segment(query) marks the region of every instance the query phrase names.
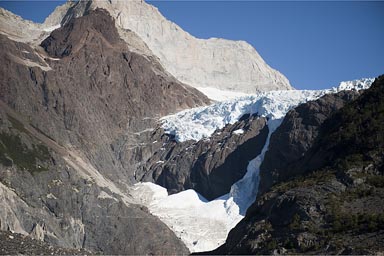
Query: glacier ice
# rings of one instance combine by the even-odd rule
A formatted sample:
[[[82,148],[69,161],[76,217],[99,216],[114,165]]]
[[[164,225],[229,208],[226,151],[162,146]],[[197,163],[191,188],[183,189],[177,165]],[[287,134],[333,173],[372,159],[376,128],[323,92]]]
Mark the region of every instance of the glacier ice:
[[[142,203],[147,206],[151,213],[157,216],[173,230],[177,236],[181,238],[191,252],[197,252],[213,250],[224,243],[229,232],[243,217],[247,209],[255,200],[259,183],[259,168],[268,149],[270,136],[279,126],[288,110],[300,104],[310,100],[314,100],[327,93],[333,93],[344,90],[368,88],[374,79],[363,79],[365,80],[342,82],[339,86],[328,90],[310,91],[277,91],[248,96],[222,102],[217,102],[210,106],[183,111],[163,118],[163,127],[169,132],[173,132],[180,141],[191,139],[198,140],[210,136],[215,129],[221,128],[228,123],[235,123],[244,113],[257,113],[268,118],[267,124],[269,129],[268,137],[260,155],[249,162],[246,173],[242,179],[233,184],[229,193],[211,201],[207,200],[192,189],[168,196],[166,189],[151,183],[137,183],[134,188],[137,198],[142,198]]]

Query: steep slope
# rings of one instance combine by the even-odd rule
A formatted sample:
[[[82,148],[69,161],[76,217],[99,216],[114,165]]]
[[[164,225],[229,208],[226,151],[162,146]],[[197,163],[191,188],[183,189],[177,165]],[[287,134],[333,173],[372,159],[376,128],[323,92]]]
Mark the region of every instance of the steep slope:
[[[140,37],[159,60],[166,70],[172,74],[179,80],[185,83],[198,88],[216,88],[221,90],[254,93],[261,91],[292,89],[288,81],[282,74],[268,66],[252,46],[243,41],[235,41],[213,38],[206,40],[196,38],[184,31],[180,27],[164,18],[156,8],[140,0],[126,1],[105,0],[101,1],[86,1],[73,2],[72,5],[67,4],[67,12],[61,22],[61,26],[73,17],[79,17],[94,9],[101,8],[108,10],[111,16],[116,19],[116,23],[122,36],[126,30],[132,31]],[[53,17],[62,17],[62,9],[58,9],[47,22],[52,22]]]
[[[229,193],[232,185],[243,177],[246,171],[249,160],[250,161],[260,154],[268,135],[268,128],[266,125],[266,119],[262,117],[252,116],[248,114],[244,116],[241,120],[232,125],[228,125],[222,129],[218,130],[207,139],[196,142],[192,140],[180,143],[176,142],[172,136],[165,135],[163,129],[158,130],[153,136],[151,140],[162,145],[144,165],[136,171],[136,178],[140,181],[150,181],[167,188],[170,193],[174,193],[189,189],[193,189],[210,201],[225,194]]]
[[[0,231],[0,253],[3,255],[88,255],[92,253],[92,252],[82,249],[67,249],[58,247],[54,247],[47,243],[31,238],[32,237],[22,235],[17,233],[13,233],[9,231]]]
[[[146,145],[146,136],[155,125],[159,117],[182,109],[206,104],[210,101],[196,90],[179,82],[168,74],[154,58],[146,57],[130,51],[129,46],[121,39],[112,19],[106,11],[99,9],[77,19],[71,19],[66,25],[55,31],[42,43],[43,48],[11,40],[0,34],[2,65],[0,69],[1,137],[0,149],[1,153],[0,178],[1,184],[1,229],[31,235],[36,238],[63,247],[86,248],[96,252],[111,254],[163,254],[188,253],[187,249],[166,226],[140,206],[131,195],[129,185],[133,184],[135,165],[150,155],[152,144]]]
[[[230,233],[225,244],[210,254],[267,254],[271,253],[340,254],[374,254],[383,252],[384,223],[383,206],[384,191],[383,186],[384,165],[383,138],[384,121],[382,96],[384,96],[384,75],[375,80],[371,87],[338,111],[329,114],[329,109],[335,107],[335,101],[324,99],[300,106],[284,119],[284,124],[275,132],[274,141],[287,141],[286,127],[295,123],[290,131],[290,135],[296,135],[288,146],[292,156],[283,156],[283,159],[294,173],[285,174],[284,168],[275,168],[276,184],[265,188],[266,192],[260,194],[255,202],[248,210],[246,216]],[[316,126],[315,139],[310,139],[307,148],[297,140],[304,129],[314,130]],[[316,122],[308,123],[314,117],[322,117]],[[346,99],[344,94],[338,94],[339,99]],[[327,101],[330,107],[320,107]],[[276,146],[271,146],[270,151],[276,151]],[[323,119],[320,125],[312,125]],[[261,184],[267,178],[261,176]],[[317,114],[309,116],[310,112],[317,112]]]
[[[96,4],[104,7],[114,13],[119,25],[123,28],[130,29],[139,35],[147,44],[168,71],[181,81],[196,87],[211,87],[223,90],[237,91],[249,93],[254,93],[260,91],[291,89],[289,82],[282,74],[268,66],[252,46],[243,41],[238,42],[214,38],[206,40],[197,39],[185,32],[175,24],[166,20],[158,11],[157,9],[147,4],[143,1],[129,1],[130,5],[125,5],[120,1],[111,1],[112,9],[108,7],[108,2],[97,1]]]
[[[260,174],[262,181],[259,187],[259,193],[261,194],[269,189],[272,185],[302,173],[299,171],[304,171],[303,168],[297,168],[297,166],[291,166],[292,163],[297,163],[301,161],[303,156],[313,145],[319,133],[320,128],[324,121],[331,116],[334,112],[343,107],[345,103],[354,99],[360,94],[355,91],[346,91],[336,94],[326,95],[318,100],[301,105],[287,113],[281,125],[271,137],[270,145],[260,169]]]

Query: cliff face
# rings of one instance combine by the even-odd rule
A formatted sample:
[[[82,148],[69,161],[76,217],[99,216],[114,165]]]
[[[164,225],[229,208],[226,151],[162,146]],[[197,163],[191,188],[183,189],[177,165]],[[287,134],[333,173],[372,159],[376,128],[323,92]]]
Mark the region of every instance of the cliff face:
[[[203,88],[214,88],[225,90],[249,93],[274,90],[293,89],[286,77],[266,64],[262,58],[252,46],[243,41],[235,41],[213,38],[207,40],[195,38],[178,26],[164,17],[155,7],[140,0],[128,1],[93,1],[83,0],[76,2],[69,2],[55,10],[46,20],[44,24],[36,24],[24,22],[20,18],[5,11],[0,27],[0,31],[13,31],[7,34],[18,41],[38,43],[46,37],[53,28],[64,25],[74,17],[80,17],[95,9],[100,8],[107,10],[116,21],[117,27],[122,38],[129,44],[131,40],[128,34],[132,32],[136,34],[142,39],[151,51],[143,51],[142,47],[137,48],[140,52],[157,57],[164,68],[179,80],[194,87]]]
[[[360,93],[353,91],[345,91],[337,94],[329,94],[317,100],[303,104],[288,112],[282,123],[276,131],[272,134],[268,150],[260,167],[260,176],[262,180],[259,187],[259,194],[261,194],[269,189],[272,185],[288,179],[293,176],[299,175],[307,170],[307,166],[301,164],[304,155],[314,144],[318,137],[321,126],[324,122],[328,118],[348,102],[358,97]]]
[[[292,89],[287,78],[279,72],[268,66],[252,46],[243,41],[233,41],[221,39],[197,39],[172,22],[168,21],[156,8],[142,1],[130,1],[126,2],[120,1],[81,1],[72,9],[78,12],[74,15],[79,15],[87,3],[91,9],[104,8],[115,18],[119,28],[131,30],[139,35],[158,58],[167,71],[174,75],[177,79],[194,87],[211,87],[226,90],[254,93],[258,91],[264,91],[288,89]]]
[[[136,204],[129,191],[129,185],[133,183],[135,164],[148,155],[137,153],[139,148],[146,148],[144,141],[159,117],[179,110],[209,103],[208,99],[196,90],[179,82],[168,74],[154,58],[145,57],[133,52],[119,36],[112,19],[106,11],[95,10],[80,18],[70,20],[65,26],[55,31],[38,47],[11,40],[4,35],[0,35],[1,45],[0,54],[3,64],[0,69],[1,131],[1,163],[0,172],[2,204],[0,217],[2,230],[12,230],[20,233],[29,234],[41,240],[64,247],[86,248],[92,251],[113,254],[187,253],[187,249],[164,224]]]
[[[281,140],[286,149],[287,155],[278,154],[275,146],[271,143],[269,159],[263,167],[275,167],[273,174],[261,176],[260,185],[265,180],[268,185],[260,193],[254,204],[248,209],[246,216],[230,233],[225,244],[211,253],[224,254],[268,254],[272,253],[339,254],[372,254],[382,252],[384,246],[383,241],[384,216],[383,211],[383,179],[384,172],[383,165],[384,153],[383,134],[384,122],[382,97],[384,96],[384,76],[380,76],[371,87],[356,98],[356,93],[334,95],[331,99],[327,96],[317,101],[301,105],[287,115],[273,137],[276,143]],[[286,170],[277,164],[273,165],[273,160],[278,161],[277,156],[287,165]],[[313,135],[303,141],[297,139],[304,135]],[[314,122],[308,122],[315,117],[320,117]],[[303,133],[304,130],[316,131],[311,133]],[[340,104],[347,99],[348,103]],[[345,105],[339,109],[334,107]],[[307,116],[308,112],[313,114]]]

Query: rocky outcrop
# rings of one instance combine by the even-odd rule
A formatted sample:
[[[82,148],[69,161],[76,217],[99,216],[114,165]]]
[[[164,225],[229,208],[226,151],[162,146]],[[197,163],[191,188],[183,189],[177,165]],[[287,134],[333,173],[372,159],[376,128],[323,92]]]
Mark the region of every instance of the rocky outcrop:
[[[260,193],[254,204],[248,210],[246,216],[230,233],[225,244],[209,254],[295,254],[299,253],[310,254],[374,254],[383,252],[384,224],[383,206],[384,186],[384,139],[383,134],[384,126],[383,103],[381,99],[384,95],[384,75],[375,80],[371,87],[354,100],[346,104],[326,118],[317,130],[317,136],[306,151],[290,158],[289,166],[296,162],[296,167],[300,169],[293,173],[289,179],[285,177],[269,188],[268,192]],[[324,98],[315,104],[308,103],[297,108],[286,119],[291,118],[302,109],[307,109],[311,106],[320,106]],[[285,124],[289,124],[288,119]]]
[[[42,43],[42,47],[35,47],[11,40],[0,34],[2,65],[0,69],[0,97],[1,111],[0,128],[1,140],[0,147],[1,215],[1,229],[30,235],[56,246],[68,248],[87,248],[94,252],[110,254],[177,254],[189,253],[186,248],[165,225],[143,208],[130,196],[129,185],[134,182],[134,169],[139,162],[149,157],[152,143],[146,141],[149,131],[156,125],[158,117],[180,110],[209,103],[208,99],[196,90],[179,82],[167,73],[155,59],[132,52],[125,42],[119,38],[112,18],[104,10],[95,10],[80,18],[71,20]],[[142,149],[142,154],[136,154]]]
[[[293,176],[300,174],[306,170],[306,168],[299,168],[295,165],[301,161],[305,154],[313,145],[319,133],[322,124],[328,118],[347,103],[357,98],[359,93],[355,91],[343,91],[336,94],[328,94],[317,100],[300,105],[287,113],[282,123],[272,135],[270,140],[269,149],[266,153],[263,162],[260,167],[260,176],[262,180],[259,186],[259,193],[261,194],[266,191],[274,184],[288,179]]]
[[[193,189],[208,199],[211,200],[228,193],[232,185],[243,177],[247,169],[248,162],[259,155],[265,143],[268,133],[268,129],[265,118],[247,114],[239,121],[232,125],[228,125],[222,129],[218,130],[208,139],[197,141],[176,142],[171,135],[164,135],[161,129],[153,134],[152,141],[160,147],[136,173],[136,178],[141,181],[152,181],[168,189],[169,193],[174,193],[189,189]]]
[[[347,171],[350,183],[346,183],[336,177],[335,173],[322,171],[318,173],[288,182],[281,183],[268,192],[259,197],[248,211],[246,217],[230,232],[225,244],[209,254],[234,254],[238,255],[253,254],[370,254],[381,253],[384,247],[383,241],[384,235],[383,230],[384,226],[383,203],[384,190],[381,185],[376,185],[371,181],[378,178],[382,180],[383,176],[375,170],[370,172],[363,168]]]
[[[53,247],[52,245],[34,239],[28,236],[25,236],[17,233],[13,233],[9,231],[0,231],[0,254],[5,255],[89,255],[93,253],[83,249],[69,249],[57,247]]]

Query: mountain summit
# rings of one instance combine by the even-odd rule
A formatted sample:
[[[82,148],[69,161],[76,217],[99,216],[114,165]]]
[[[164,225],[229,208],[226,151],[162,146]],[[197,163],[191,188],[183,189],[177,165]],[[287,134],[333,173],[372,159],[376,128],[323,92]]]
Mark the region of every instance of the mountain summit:
[[[32,24],[13,17],[12,23],[4,21],[4,28],[7,24],[10,28],[21,27],[17,24],[23,23],[22,27],[32,31],[21,33],[30,37],[36,37],[38,30],[48,31],[66,23],[72,18],[82,16],[90,11],[99,8],[106,9],[115,20],[121,36],[126,42],[131,40],[124,35],[127,31],[132,31],[141,38],[164,67],[169,72],[180,81],[197,88],[213,88],[222,90],[249,93],[254,93],[263,91],[293,89],[284,75],[268,66],[254,48],[244,41],[235,41],[213,38],[207,40],[195,38],[177,25],[167,19],[154,7],[142,1],[118,1],[114,0],[106,1],[87,1],[74,2],[70,1],[56,9],[46,20],[44,24]]]

